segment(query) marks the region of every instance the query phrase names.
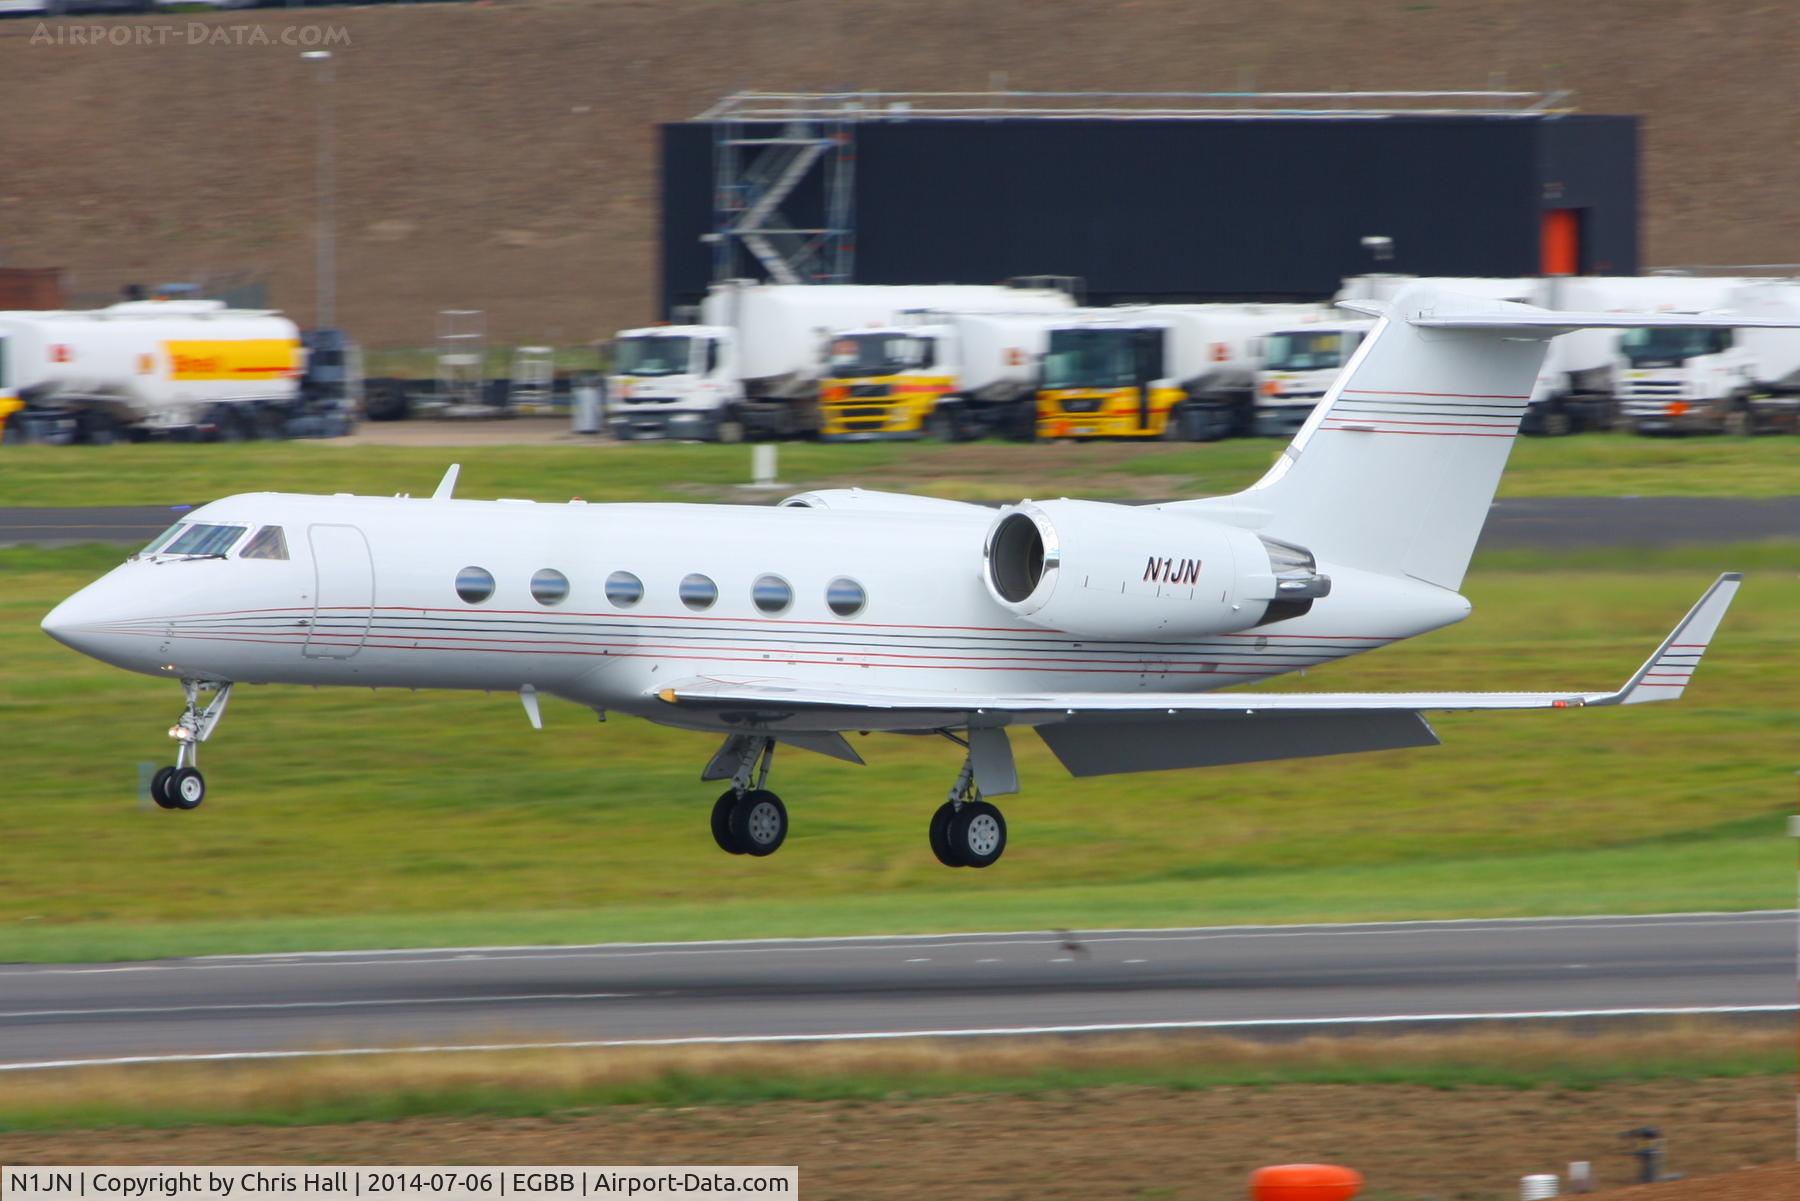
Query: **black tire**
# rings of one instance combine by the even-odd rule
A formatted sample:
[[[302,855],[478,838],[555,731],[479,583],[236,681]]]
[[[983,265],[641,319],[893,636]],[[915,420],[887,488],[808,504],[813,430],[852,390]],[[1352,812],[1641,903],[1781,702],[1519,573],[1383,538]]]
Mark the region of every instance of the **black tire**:
[[[244,415],[230,407],[220,406],[211,413],[211,421],[214,427],[213,441],[223,443],[241,443],[253,434]]]
[[[167,781],[166,789],[172,808],[180,810],[192,810],[198,808],[205,798],[206,790],[204,779],[198,769],[189,767],[176,770]]]
[[[1568,436],[1574,432],[1574,423],[1568,410],[1559,404],[1547,409],[1543,415],[1540,424],[1541,436],[1552,437]]]
[[[952,851],[967,867],[984,868],[996,862],[1004,852],[1007,839],[1006,823],[999,810],[985,801],[973,801],[964,804],[948,824],[948,843]]]
[[[952,413],[939,404],[925,418],[922,424],[922,436],[927,440],[948,443],[960,440],[957,434],[957,423]]]
[[[176,807],[167,790],[167,786],[176,769],[172,766],[163,766],[153,775],[150,785],[150,796],[159,808],[172,809]]]
[[[735,792],[728,790],[718,798],[713,808],[711,818],[711,830],[716,843],[721,850],[733,855],[744,854],[745,850],[735,839],[731,833],[730,823],[732,811],[737,801]]]
[[[1753,436],[1758,432],[1754,414],[1747,398],[1740,397],[1733,400],[1722,422],[1722,432],[1729,436],[1738,437],[1746,437]]]
[[[962,867],[967,865],[954,852],[949,843],[949,826],[955,814],[955,808],[952,802],[946,801],[931,817],[929,827],[929,839],[931,850],[940,863],[948,867]]]
[[[118,429],[116,424],[108,414],[92,410],[84,410],[77,420],[77,441],[83,444],[98,446],[113,445],[118,439]]]
[[[1234,426],[1231,410],[1215,401],[1192,406],[1188,418],[1187,434],[1189,440],[1196,442],[1212,442],[1225,439],[1233,434]]]
[[[4,427],[0,429],[0,445],[21,445],[26,443],[27,439],[24,424],[20,419],[21,413],[15,413],[6,419]]]
[[[732,838],[749,856],[762,857],[774,853],[784,842],[788,832],[788,818],[784,805],[774,793],[764,790],[753,790],[743,795],[731,809],[729,827]]]

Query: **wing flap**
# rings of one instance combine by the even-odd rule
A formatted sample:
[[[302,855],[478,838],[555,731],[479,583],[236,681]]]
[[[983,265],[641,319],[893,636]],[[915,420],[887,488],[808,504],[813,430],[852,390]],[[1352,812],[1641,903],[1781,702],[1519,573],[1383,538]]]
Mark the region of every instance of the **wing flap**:
[[[1420,713],[1395,710],[1382,712],[1221,714],[1143,721],[1098,721],[1038,726],[1037,733],[1073,777],[1204,767],[1435,745],[1440,741]]]

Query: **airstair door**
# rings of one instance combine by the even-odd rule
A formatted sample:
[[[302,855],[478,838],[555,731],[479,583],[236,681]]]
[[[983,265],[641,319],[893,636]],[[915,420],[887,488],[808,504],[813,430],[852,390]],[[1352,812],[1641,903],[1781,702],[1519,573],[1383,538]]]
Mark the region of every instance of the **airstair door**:
[[[310,658],[345,659],[355,656],[366,641],[371,620],[374,595],[374,574],[371,552],[363,531],[351,525],[320,524],[309,527],[309,540],[315,568],[314,613],[302,654]]]

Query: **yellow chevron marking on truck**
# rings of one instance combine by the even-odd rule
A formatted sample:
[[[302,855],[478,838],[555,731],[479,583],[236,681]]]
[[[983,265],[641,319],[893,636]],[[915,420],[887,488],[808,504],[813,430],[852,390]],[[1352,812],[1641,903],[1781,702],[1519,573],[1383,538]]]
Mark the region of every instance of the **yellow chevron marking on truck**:
[[[233,380],[284,379],[296,375],[300,369],[300,343],[291,339],[244,339],[240,340],[188,340],[163,342],[163,348],[168,360],[171,380],[188,382]]]

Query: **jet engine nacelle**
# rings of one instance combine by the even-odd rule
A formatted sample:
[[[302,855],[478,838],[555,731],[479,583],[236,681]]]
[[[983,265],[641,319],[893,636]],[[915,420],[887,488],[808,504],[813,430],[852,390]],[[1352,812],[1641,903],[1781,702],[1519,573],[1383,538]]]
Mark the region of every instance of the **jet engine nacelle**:
[[[1095,502],[1061,500],[1024,503],[1005,510],[989,529],[984,550],[984,579],[995,600],[1029,623],[1085,637],[1148,640],[1185,639],[1234,632],[1301,615],[1331,589],[1309,551],[1202,518]]]

